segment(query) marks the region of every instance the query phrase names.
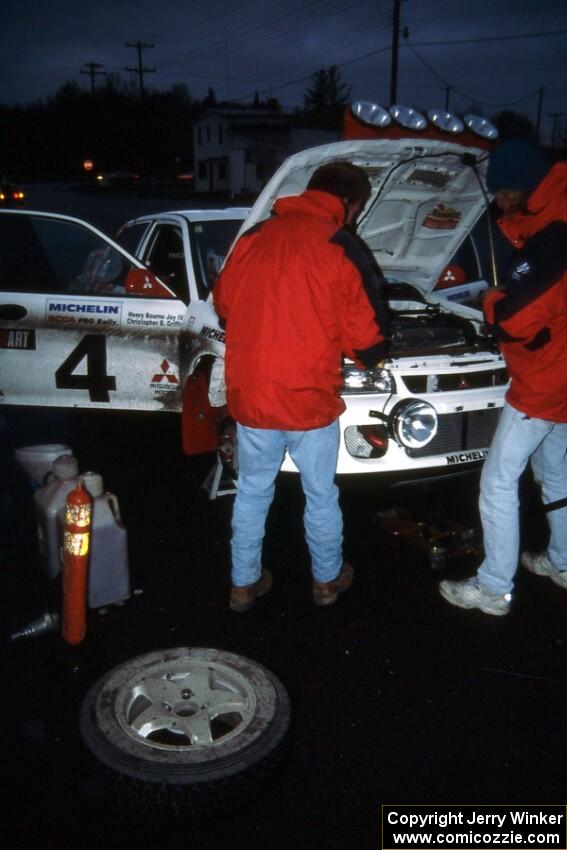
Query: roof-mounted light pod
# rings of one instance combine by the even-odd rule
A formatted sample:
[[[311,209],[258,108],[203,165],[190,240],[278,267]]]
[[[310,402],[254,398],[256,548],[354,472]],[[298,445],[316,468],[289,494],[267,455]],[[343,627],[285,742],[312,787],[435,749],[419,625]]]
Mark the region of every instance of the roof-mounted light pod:
[[[407,129],[415,130],[419,131],[424,130],[427,126],[427,120],[423,115],[412,108],[399,105],[393,105],[389,111],[393,119],[400,125]]]
[[[446,111],[433,109],[428,111],[427,116],[432,124],[437,128],[445,132],[453,135],[461,133],[464,131],[464,124],[458,117]]]
[[[382,128],[391,124],[391,117],[389,113],[379,105],[368,101],[358,101],[352,104],[351,109],[354,116],[365,123],[377,127]]]
[[[469,130],[484,139],[493,140],[497,139],[499,135],[497,128],[487,120],[479,116],[471,114],[464,115],[464,123]]]

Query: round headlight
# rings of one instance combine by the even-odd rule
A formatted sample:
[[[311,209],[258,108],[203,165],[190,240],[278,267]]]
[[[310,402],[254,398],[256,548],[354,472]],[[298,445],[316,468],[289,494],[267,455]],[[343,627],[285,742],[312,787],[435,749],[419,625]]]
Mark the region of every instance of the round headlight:
[[[464,128],[464,124],[459,118],[448,112],[439,110],[430,110],[427,114],[432,124],[443,131],[452,134],[457,134],[463,132]]]
[[[397,405],[392,412],[391,419],[393,432],[399,444],[407,448],[418,449],[427,445],[436,436],[438,425],[438,419],[436,411],[429,403],[419,400],[404,400]]]
[[[408,129],[417,130],[421,130],[425,129],[427,125],[427,121],[423,115],[412,108],[399,105],[393,105],[390,109],[390,114],[398,124]]]
[[[391,117],[387,111],[377,104],[366,101],[358,101],[352,104],[351,109],[353,115],[362,121],[373,126],[380,127],[387,127],[391,122]]]
[[[468,129],[480,137],[491,140],[498,138],[499,134],[497,128],[484,118],[472,114],[464,115],[464,122]]]

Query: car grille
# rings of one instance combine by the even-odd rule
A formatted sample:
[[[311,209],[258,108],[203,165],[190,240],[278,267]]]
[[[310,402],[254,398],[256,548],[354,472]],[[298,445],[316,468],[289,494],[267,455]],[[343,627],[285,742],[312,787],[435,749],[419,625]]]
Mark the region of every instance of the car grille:
[[[450,453],[472,449],[487,448],[490,443],[499,419],[500,409],[495,409],[439,415],[438,431],[435,437],[425,447],[416,449],[406,448],[407,455],[414,458]]]
[[[509,381],[506,368],[475,372],[469,372],[441,374],[417,375],[405,375],[402,379],[411,394],[419,394],[440,392],[461,391],[496,386],[504,386]]]

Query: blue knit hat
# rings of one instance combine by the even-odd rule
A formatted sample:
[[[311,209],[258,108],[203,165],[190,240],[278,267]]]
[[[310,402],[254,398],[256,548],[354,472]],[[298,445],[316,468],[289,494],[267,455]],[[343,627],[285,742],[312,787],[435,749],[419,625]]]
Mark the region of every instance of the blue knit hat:
[[[542,150],[527,140],[519,139],[514,139],[503,143],[493,152],[490,158],[487,173],[486,180],[489,191],[493,194],[501,190],[508,190],[526,192],[532,192],[545,176],[550,167]]]

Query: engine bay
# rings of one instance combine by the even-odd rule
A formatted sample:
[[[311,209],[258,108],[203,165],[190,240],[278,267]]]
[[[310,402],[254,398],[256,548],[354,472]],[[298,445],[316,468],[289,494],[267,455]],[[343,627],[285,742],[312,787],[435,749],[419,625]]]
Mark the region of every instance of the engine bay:
[[[408,284],[396,284],[386,286],[386,294],[390,317],[388,332],[391,343],[390,356],[431,355],[445,353],[463,353],[483,351],[497,351],[496,341],[491,337],[482,321],[458,315],[436,304],[430,304],[419,290]]]

